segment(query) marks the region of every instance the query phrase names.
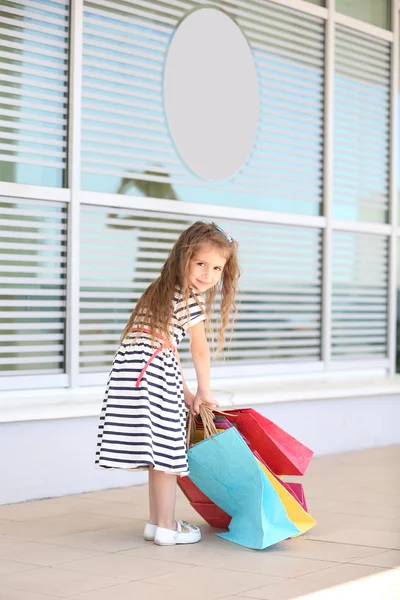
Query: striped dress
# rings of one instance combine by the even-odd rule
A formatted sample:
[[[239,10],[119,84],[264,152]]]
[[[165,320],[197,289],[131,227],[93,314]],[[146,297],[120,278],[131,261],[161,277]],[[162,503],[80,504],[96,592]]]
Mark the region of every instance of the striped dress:
[[[165,348],[155,356],[146,369],[138,387],[136,385],[139,376],[155,349],[151,344],[151,335],[144,332],[132,343],[137,333],[132,333],[125,338],[115,355],[105,394],[100,417],[96,458],[96,465],[102,468],[115,468],[141,470],[146,469],[153,465],[155,469],[185,476],[188,472],[186,452],[186,410],[184,402],[183,383],[177,359],[173,351]],[[176,348],[187,332],[188,328],[206,319],[204,301],[200,294],[193,292],[189,300],[189,315],[182,295],[177,291],[174,298],[174,308],[171,326],[171,338]],[[200,308],[194,297],[196,296],[204,310]]]

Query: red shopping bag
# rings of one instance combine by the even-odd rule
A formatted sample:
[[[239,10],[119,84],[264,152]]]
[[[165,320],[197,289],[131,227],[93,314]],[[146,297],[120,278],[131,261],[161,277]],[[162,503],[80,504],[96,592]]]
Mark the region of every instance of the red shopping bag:
[[[227,529],[231,520],[231,517],[214,503],[204,494],[199,489],[191,480],[188,476],[178,478],[178,485],[189,501],[191,505],[210,526]]]
[[[285,482],[274,473],[269,467],[257,451],[253,451],[254,456],[262,463],[275,478],[293,497],[302,507],[308,513],[307,506],[304,491],[302,484],[293,482]]]
[[[303,486],[301,483],[293,482],[285,482],[285,485],[288,490],[298,501],[304,509],[308,513],[308,509],[306,500]]]
[[[274,423],[253,409],[229,410],[229,421],[235,424],[239,432],[245,437],[253,451],[257,451],[264,461],[274,474],[283,475],[304,475],[313,454],[313,451],[297,440]]]
[[[230,523],[232,518],[215,504],[210,501],[206,503],[191,503],[191,505],[206,522],[213,527],[219,528],[228,529]]]
[[[190,503],[204,503],[211,502],[207,496],[200,491],[198,487],[194,484],[188,476],[178,477],[178,485]]]

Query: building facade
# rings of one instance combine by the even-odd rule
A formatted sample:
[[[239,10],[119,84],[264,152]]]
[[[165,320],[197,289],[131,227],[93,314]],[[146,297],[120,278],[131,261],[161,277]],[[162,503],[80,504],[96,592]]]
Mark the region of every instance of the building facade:
[[[12,412],[21,406],[21,420],[48,418],[47,412],[28,413],[39,401],[60,418],[92,415],[81,410],[81,399],[97,393],[105,382],[117,341],[136,299],[156,276],[178,234],[196,219],[215,221],[239,241],[242,270],[236,330],[223,358],[213,364],[213,379],[220,381],[287,381],[328,376],[332,381],[355,376],[389,378],[396,373],[396,343],[400,311],[400,230],[398,204],[398,137],[399,3],[395,0],[218,0],[207,2],[190,0],[3,0],[0,9],[0,197],[0,300],[0,387],[4,421],[13,421]],[[188,346],[182,345],[182,361],[189,363]],[[61,408],[70,402],[68,416]]]

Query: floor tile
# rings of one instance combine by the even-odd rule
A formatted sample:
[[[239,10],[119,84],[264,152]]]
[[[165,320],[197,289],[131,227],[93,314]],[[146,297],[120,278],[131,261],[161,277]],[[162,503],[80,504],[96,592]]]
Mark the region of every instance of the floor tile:
[[[11,526],[14,524],[13,521],[0,518],[0,537],[3,536],[7,536]],[[9,537],[13,537],[12,535]]]
[[[131,527],[127,525],[99,530],[82,532],[69,535],[51,537],[40,540],[45,543],[96,550],[103,552],[114,552],[134,548],[148,544],[143,537],[143,529],[144,523],[140,523],[141,530],[140,534],[134,533]]]
[[[185,589],[190,598],[189,590],[194,586],[203,591],[205,600],[211,594],[220,595],[238,594],[244,591],[250,590],[277,582],[274,578],[263,575],[239,571],[207,567],[190,567],[180,572],[178,577],[173,573],[158,576],[145,579],[144,581],[152,584],[166,586],[171,586]]]
[[[14,561],[12,560],[0,559],[0,576],[3,575],[15,573],[29,570],[37,568],[37,565],[28,563]],[[1,600],[1,595],[0,599]]]
[[[378,573],[339,584],[332,584],[328,585],[320,592],[306,596],[301,600],[398,600],[400,597],[400,571],[390,570],[384,570]]]
[[[32,592],[26,591],[7,589],[2,589],[0,597],[1,600],[58,600],[59,597],[40,594]]]
[[[370,529],[383,531],[400,532],[400,518],[396,519],[392,518],[386,518],[379,516],[349,515],[331,512],[327,512],[318,510],[313,512],[313,516],[317,521],[317,525],[306,534],[307,536],[316,537],[330,532],[330,530],[351,528]],[[324,530],[320,532],[321,528]]]
[[[0,600],[51,600],[67,596],[75,600],[187,600],[190,589],[190,600],[236,600],[254,598],[277,600],[297,599],[302,594],[301,600],[400,600],[400,446],[374,449],[314,459],[303,482],[311,513],[318,521],[317,526],[301,537],[283,542],[263,551],[254,551],[226,541],[214,535],[219,531],[206,525],[178,489],[177,516],[202,526],[203,541],[196,545],[161,548],[143,540],[143,531],[148,509],[148,489],[146,485],[76,495],[0,507]]]
[[[400,533],[387,531],[382,531],[351,528],[341,529],[333,533],[320,536],[316,539],[328,542],[333,542],[366,546],[370,546],[389,549],[395,549],[400,543]]]
[[[373,517],[385,515],[385,518],[399,518],[399,510],[398,506],[392,506],[349,501],[326,499],[322,498],[315,501],[310,500],[308,508],[311,514],[320,510],[327,512],[341,513],[347,515],[356,515],[371,516]],[[352,483],[347,485],[353,485]]]
[[[275,554],[272,550],[256,551],[250,551],[246,549],[242,551],[232,551],[232,544],[225,542],[226,546],[221,548],[205,547],[201,543],[194,546],[161,548],[152,544],[123,553],[135,557],[145,557],[156,560],[161,559],[193,565],[198,565],[223,569],[268,575],[278,580],[284,578],[295,577],[315,570],[327,568],[336,565],[334,561],[319,560],[287,556],[282,553]]]
[[[282,578],[289,578],[334,566],[336,563],[332,561],[319,560],[286,556],[280,554],[277,555],[267,549],[253,554],[229,555],[227,556],[221,555],[213,560],[208,557],[201,558],[197,563],[205,566],[262,574]]]
[[[318,482],[317,486],[303,482],[306,490],[307,488],[307,496],[311,504],[320,502],[321,500],[338,502],[342,501],[355,502],[360,502],[364,504],[373,504],[395,506],[399,505],[399,499],[400,489],[393,486],[393,478],[397,475],[393,470],[388,481],[379,481],[377,474],[369,474],[368,477],[373,480],[376,487],[372,488],[357,480],[354,476],[347,481],[330,482],[329,484],[323,481]]]
[[[62,515],[43,518],[36,518],[30,521],[21,522],[11,521],[7,521],[8,525],[6,528],[5,535],[31,541],[40,541],[46,538],[92,530],[110,528],[114,526],[123,525],[128,520],[123,518],[99,515],[91,515],[87,513],[72,513]]]
[[[199,582],[192,582],[189,590],[183,587],[150,584],[142,581],[136,581],[128,583],[109,588],[72,596],[69,600],[111,600],[111,591],[112,591],[112,600],[211,600],[215,600],[220,598],[222,594],[218,592],[209,591],[205,594]],[[236,595],[234,600],[241,600]]]
[[[288,600],[300,598],[321,590],[326,589],[326,584],[320,582],[308,581],[304,581],[297,579],[291,579],[279,583],[249,591],[244,593],[244,597],[266,600]]]
[[[144,502],[140,504],[105,500],[91,495],[91,497],[86,499],[79,497],[69,497],[68,502],[69,506],[69,510],[77,512],[103,515],[129,519],[147,519],[148,515],[148,506]]]
[[[37,518],[44,518],[52,516],[57,516],[70,513],[73,509],[65,503],[57,503],[53,499],[49,500],[31,501],[0,506],[0,518],[13,521],[25,521]]]
[[[234,565],[235,558],[239,556],[239,564],[242,564],[241,557],[250,554],[251,558],[257,555],[252,551],[219,539],[214,536],[214,540],[218,540],[224,543],[218,545],[203,543],[203,539],[199,544],[187,545],[179,545],[168,547],[162,547],[148,542],[140,547],[130,550],[124,551],[118,554],[129,556],[134,560],[138,558],[144,558],[154,560],[163,560],[192,565],[212,565],[223,557],[225,561],[230,561]],[[253,559],[253,565],[255,564]]]
[[[302,575],[299,579],[310,581],[319,581],[327,584],[336,585],[370,576],[380,572],[384,570],[378,567],[355,564],[351,563],[339,565],[326,569]]]
[[[0,535],[0,548],[2,547],[6,547],[18,544],[22,543],[21,542],[21,540],[17,538],[13,538],[2,535]]]
[[[69,571],[65,571],[54,567],[43,567],[21,573],[9,575],[0,576],[0,589],[14,589],[26,592],[53,595],[61,597],[66,597],[71,595],[113,586],[123,582],[118,579],[109,577]]]
[[[302,537],[296,539],[288,540],[271,548],[270,552],[275,555],[282,556],[290,556],[302,558],[315,559],[342,563],[351,561],[358,562],[356,558],[362,558],[384,552],[382,548],[341,543],[337,543],[314,540],[309,540]]]
[[[351,561],[358,564],[375,566],[385,568],[400,568],[400,550],[390,550],[385,552],[363,558],[358,558]]]
[[[93,557],[102,554],[101,552],[79,548],[61,546],[31,542],[0,548],[0,559],[4,560],[6,559],[39,566],[50,566],[76,560]]]
[[[148,489],[147,485],[140,485],[106,490],[96,492],[92,492],[76,495],[76,497],[85,499],[90,497],[102,500],[109,501],[125,502],[131,504],[147,500],[148,496]]]
[[[125,554],[116,553],[112,554],[105,554],[98,557],[70,562],[59,566],[60,569],[85,573],[90,573],[94,575],[108,574],[106,575],[127,581],[131,581],[148,577],[155,575],[161,575],[165,573],[174,573],[186,569],[188,566],[179,563],[163,560],[152,560],[138,557],[134,558]]]

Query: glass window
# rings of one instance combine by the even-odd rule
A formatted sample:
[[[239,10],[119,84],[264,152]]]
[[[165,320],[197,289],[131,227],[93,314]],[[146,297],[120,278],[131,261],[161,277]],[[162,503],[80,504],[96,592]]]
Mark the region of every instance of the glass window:
[[[333,210],[333,216],[339,219],[385,223],[388,219],[389,193],[389,127],[390,105],[390,43],[362,35],[342,26],[337,26],[336,37],[336,65],[334,89],[335,120],[334,135]]]
[[[325,6],[325,0],[307,0],[308,2],[321,6]]]
[[[82,189],[216,205],[225,205],[315,215],[321,212],[322,190],[324,55],[324,23],[320,20],[278,5],[248,2],[248,7],[240,8],[230,15],[242,29],[251,50],[258,77],[260,107],[258,127],[254,144],[249,157],[238,173],[229,179],[212,183],[195,175],[187,168],[172,140],[165,115],[163,93],[163,69],[170,42],[179,22],[187,14],[183,5],[171,7],[155,0],[140,9],[141,21],[131,15],[133,3],[119,11],[104,6],[101,11],[93,9],[91,2],[84,2],[84,35],[82,141]],[[226,134],[234,139],[237,130],[233,127]],[[223,8],[229,15],[229,4]],[[208,100],[213,101],[212,88]],[[232,86],[232,93],[241,93]]]
[[[388,238],[384,236],[360,233],[334,231],[333,238],[332,279],[333,283],[332,298],[332,359],[343,360],[369,358],[385,358],[387,354],[387,313],[388,291]]]
[[[237,364],[315,362],[320,360],[321,316],[321,231],[304,228],[225,220],[217,222],[239,242],[243,274],[240,280],[239,311],[232,342],[225,352],[225,360]],[[148,285],[158,276],[161,268],[179,234],[194,221],[190,216],[83,205],[81,230],[82,240],[81,262],[80,335],[80,369],[82,374],[108,371],[120,335],[135,303]],[[190,360],[189,345],[187,341],[180,346],[180,355],[183,360]],[[218,323],[218,310],[213,321]],[[258,259],[263,256],[262,265]]]
[[[0,375],[26,375],[64,372],[65,305],[66,299],[66,259],[67,213],[66,205],[59,203],[0,198],[0,299],[1,303],[0,324]]]
[[[391,25],[390,10],[390,0],[336,0],[336,10],[349,16],[385,29],[390,29]]]
[[[400,226],[400,153],[397,153],[397,183],[398,189],[397,193],[398,211],[398,223]],[[399,82],[397,112],[398,110],[397,116],[397,120],[398,124],[400,123],[400,59],[399,62]],[[400,148],[400,125],[398,125],[397,128],[397,142]],[[398,44],[399,50],[399,60],[400,58],[400,34],[399,36]]]
[[[400,240],[398,237],[397,244],[397,288],[396,301],[397,309],[396,332],[396,372],[400,374]]]
[[[0,5],[0,71],[1,87],[0,110],[0,181],[61,187],[65,184],[66,154],[68,54],[68,30],[69,4],[68,0],[28,2],[25,7],[23,2],[16,3],[5,0]]]

